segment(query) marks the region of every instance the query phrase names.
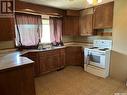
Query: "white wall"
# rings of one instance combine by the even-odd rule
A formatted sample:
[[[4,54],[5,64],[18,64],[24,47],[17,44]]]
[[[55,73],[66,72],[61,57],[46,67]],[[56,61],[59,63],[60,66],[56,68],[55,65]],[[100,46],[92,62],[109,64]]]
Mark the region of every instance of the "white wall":
[[[127,80],[127,0],[115,0],[114,7],[114,17],[113,32],[113,49],[111,59],[111,77],[113,77],[124,81]]]

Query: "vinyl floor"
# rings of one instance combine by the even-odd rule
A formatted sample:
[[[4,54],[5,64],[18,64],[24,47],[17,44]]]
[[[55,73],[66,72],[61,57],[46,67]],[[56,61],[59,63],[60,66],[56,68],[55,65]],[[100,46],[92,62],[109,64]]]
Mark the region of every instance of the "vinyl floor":
[[[110,78],[108,78],[104,79],[93,75],[86,72],[85,73],[82,67],[74,66],[69,66],[63,69],[63,70],[52,72],[48,74],[42,76],[35,79],[36,94],[39,95],[127,95],[127,88],[123,82]]]

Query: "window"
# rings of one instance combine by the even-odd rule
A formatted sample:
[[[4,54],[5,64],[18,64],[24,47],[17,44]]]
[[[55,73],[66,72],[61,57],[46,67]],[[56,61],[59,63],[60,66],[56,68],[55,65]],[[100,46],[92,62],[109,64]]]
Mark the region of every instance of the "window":
[[[24,47],[34,46],[38,46],[39,43],[52,43],[56,45],[60,43],[61,42],[62,34],[62,19],[54,17],[47,17],[43,16],[43,20],[41,16],[29,15],[30,14],[26,15],[28,14],[17,13],[16,16],[16,34],[15,32],[16,36],[16,46],[22,47],[26,46]]]
[[[29,15],[30,14],[17,13],[16,16],[15,20],[16,22],[15,29],[16,29],[15,33],[16,31],[15,35],[16,33],[16,46],[21,47],[27,47],[36,46],[34,47],[38,46],[38,45],[40,38],[41,27],[42,25],[41,20],[41,16]]]
[[[51,43],[50,34],[50,28],[49,19],[43,19],[42,22],[42,34],[41,43]]]
[[[20,31],[20,36],[22,44],[25,46],[30,46],[35,45],[39,42],[35,42],[39,40],[36,40],[38,36],[39,35],[35,32],[37,30],[38,26],[39,25],[36,25],[32,24],[34,25],[30,24],[24,24],[22,25],[18,25],[18,28],[19,26],[21,33]],[[16,46],[20,45],[19,44],[19,39],[18,41],[19,37],[17,36],[19,36],[17,31],[17,27],[15,25],[16,31],[16,39],[17,37],[16,42]],[[35,30],[35,29],[36,29],[36,30]]]

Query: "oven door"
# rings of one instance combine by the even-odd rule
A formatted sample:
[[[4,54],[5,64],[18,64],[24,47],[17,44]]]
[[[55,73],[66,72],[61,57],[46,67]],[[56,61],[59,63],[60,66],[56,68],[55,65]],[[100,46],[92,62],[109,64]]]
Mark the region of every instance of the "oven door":
[[[104,53],[100,52],[95,51],[97,52],[93,51],[90,51],[92,52],[89,52],[88,56],[89,60],[88,65],[92,65],[97,67],[104,68],[106,67],[106,65],[105,62],[106,64],[105,59],[105,53],[103,52]]]

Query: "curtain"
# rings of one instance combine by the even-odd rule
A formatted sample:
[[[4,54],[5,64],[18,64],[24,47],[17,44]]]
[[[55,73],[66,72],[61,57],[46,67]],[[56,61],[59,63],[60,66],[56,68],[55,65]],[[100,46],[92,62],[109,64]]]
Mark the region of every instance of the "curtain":
[[[15,16],[16,24],[16,42],[17,46],[37,46],[39,44],[41,36],[42,31],[41,27],[42,28],[41,16],[29,15],[28,14],[16,13],[16,18]]]
[[[54,44],[52,45],[57,45],[58,43],[58,45],[62,43],[62,19],[61,18],[51,17],[50,18],[50,30],[51,34],[50,32],[51,42]]]

